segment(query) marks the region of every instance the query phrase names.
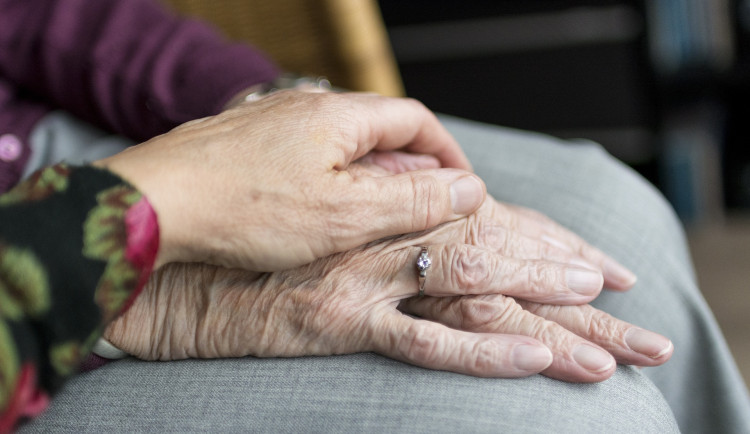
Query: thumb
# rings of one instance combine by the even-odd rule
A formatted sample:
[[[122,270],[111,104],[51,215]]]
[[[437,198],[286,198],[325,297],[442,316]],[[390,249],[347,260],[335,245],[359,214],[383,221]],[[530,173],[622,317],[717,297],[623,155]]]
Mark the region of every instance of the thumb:
[[[457,169],[430,169],[407,172],[391,176],[358,178],[365,191],[360,191],[358,196],[363,203],[361,205],[372,212],[367,221],[371,226],[367,231],[371,239],[425,230],[445,222],[455,220],[468,215],[477,210],[486,197],[486,189],[484,183],[473,173]]]

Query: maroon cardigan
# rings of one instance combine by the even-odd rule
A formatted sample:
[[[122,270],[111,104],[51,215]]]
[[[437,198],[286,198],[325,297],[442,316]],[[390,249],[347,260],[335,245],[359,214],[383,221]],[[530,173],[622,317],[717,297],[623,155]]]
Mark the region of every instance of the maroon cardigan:
[[[227,101],[242,90],[255,84],[269,82],[279,74],[277,67],[259,51],[249,46],[229,42],[204,23],[177,17],[165,11],[153,0],[0,0],[0,192],[5,191],[18,182],[30,154],[28,138],[35,124],[50,110],[63,109],[102,128],[141,141],[162,133],[185,121],[218,113]]]

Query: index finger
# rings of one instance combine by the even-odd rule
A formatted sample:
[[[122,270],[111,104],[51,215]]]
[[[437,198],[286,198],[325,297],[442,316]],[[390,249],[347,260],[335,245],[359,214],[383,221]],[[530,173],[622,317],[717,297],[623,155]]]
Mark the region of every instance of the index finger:
[[[628,289],[634,285],[637,279],[636,275],[605,253],[589,244],[582,238],[541,213],[527,208],[508,204],[502,204],[496,201],[494,205],[498,211],[496,215],[507,224],[526,236],[537,239],[554,246],[578,255],[590,263],[602,270],[605,280],[605,286],[611,289],[623,291]]]
[[[350,162],[365,155],[372,150],[386,151],[399,149],[421,154],[434,155],[441,163],[442,167],[458,168],[472,171],[471,164],[458,143],[442,125],[434,114],[419,101],[408,98],[395,98],[367,95],[352,95],[361,110],[357,112],[359,124],[356,151]]]
[[[371,334],[373,350],[383,355],[415,365],[431,369],[456,372],[472,376],[507,378],[528,376],[540,372],[548,367],[553,361],[552,352],[535,339],[520,335],[507,335],[491,333],[474,333],[453,329],[435,322],[415,319],[397,312],[385,314],[378,322],[381,328]]]

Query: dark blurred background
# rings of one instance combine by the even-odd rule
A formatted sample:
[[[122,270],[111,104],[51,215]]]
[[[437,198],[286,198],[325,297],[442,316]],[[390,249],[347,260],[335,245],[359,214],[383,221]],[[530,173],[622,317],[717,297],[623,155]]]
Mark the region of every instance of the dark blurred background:
[[[750,122],[745,121],[745,104],[750,88],[750,6],[746,0],[626,1],[602,0],[468,0],[380,0],[381,8],[408,95],[424,101],[432,110],[497,124],[546,132],[563,137],[585,137],[602,143],[611,153],[633,166],[663,190],[685,221],[698,222],[721,215],[725,209],[750,208]]]
[[[687,227],[700,284],[728,339],[747,381],[750,377],[750,299],[748,295],[750,276],[750,120],[746,110],[750,87],[750,0],[651,0],[647,1],[583,0],[379,0],[380,6],[407,93],[436,111],[501,125],[546,132],[564,138],[589,138],[602,144],[608,151],[643,174],[666,194]]]

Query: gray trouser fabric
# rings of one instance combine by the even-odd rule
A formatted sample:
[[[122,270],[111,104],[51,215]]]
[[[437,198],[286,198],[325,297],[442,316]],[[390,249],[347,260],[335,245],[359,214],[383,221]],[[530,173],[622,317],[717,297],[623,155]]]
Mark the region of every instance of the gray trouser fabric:
[[[413,367],[372,354],[290,359],[262,359],[192,360],[153,364],[128,358],[72,379],[54,400],[50,410],[23,430],[29,432],[139,432],[148,431],[189,432],[588,432],[676,432],[676,422],[683,432],[750,432],[750,406],[745,388],[715,322],[696,286],[682,231],[668,205],[654,189],[593,144],[563,142],[547,137],[443,117],[444,124],[457,136],[494,197],[540,210],[631,267],[640,278],[635,288],[626,294],[605,293],[594,304],[620,318],[665,334],[673,340],[676,349],[672,360],[660,368],[637,369],[621,366],[612,378],[600,384],[570,384],[538,376],[522,379],[483,379]],[[33,149],[53,149],[63,155],[67,140],[79,144],[92,136],[78,134],[82,126],[64,115],[54,114],[45,119],[35,131]]]
[[[498,199],[530,207],[543,212],[619,260],[638,275],[638,284],[626,293],[604,293],[592,304],[620,318],[658,332],[672,339],[675,349],[672,359],[661,367],[642,370],[664,394],[683,432],[727,432],[750,433],[750,405],[746,388],[720,331],[697,286],[682,228],[670,207],[659,193],[636,174],[606,154],[600,147],[584,141],[574,144],[531,133],[522,133],[450,118],[444,120],[451,131],[465,147],[477,173],[485,180],[489,192]]]

